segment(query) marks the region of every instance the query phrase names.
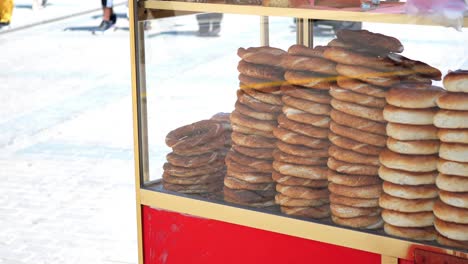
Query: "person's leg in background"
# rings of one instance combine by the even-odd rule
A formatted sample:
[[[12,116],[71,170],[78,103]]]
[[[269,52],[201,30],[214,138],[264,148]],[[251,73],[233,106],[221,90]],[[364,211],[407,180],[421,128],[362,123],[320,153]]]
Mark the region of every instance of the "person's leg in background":
[[[116,23],[117,18],[114,12],[113,11],[113,1],[111,0],[101,0],[101,2],[103,10],[103,18],[101,23],[99,27],[98,26],[99,30],[106,30]]]
[[[13,10],[14,5],[14,1],[12,0],[0,0],[0,28],[7,26],[10,24]]]
[[[199,36],[207,36],[209,35],[210,27],[210,19],[211,13],[203,13],[201,14],[197,14],[196,16],[199,28],[198,33]]]
[[[212,26],[210,34],[213,36],[218,36],[220,32],[221,28],[221,23],[223,16],[223,14],[221,13],[212,13],[211,20]]]

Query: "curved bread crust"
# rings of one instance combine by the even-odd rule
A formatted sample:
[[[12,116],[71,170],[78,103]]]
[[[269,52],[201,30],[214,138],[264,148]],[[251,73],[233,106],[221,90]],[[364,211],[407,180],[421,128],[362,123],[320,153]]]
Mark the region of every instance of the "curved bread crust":
[[[406,199],[427,199],[436,198],[438,195],[438,188],[434,185],[416,185],[418,186],[410,185],[401,185],[395,184],[388,182],[383,182],[383,191],[387,194],[396,197]]]
[[[420,155],[424,155],[437,154],[439,151],[440,142],[437,140],[421,140],[405,141],[401,141],[388,137],[387,140],[387,146],[390,150],[401,154]]]
[[[453,129],[468,128],[468,111],[441,110],[443,109],[441,109],[435,114],[434,119],[434,124],[436,127],[443,128],[451,128]]]
[[[439,191],[439,196],[442,201],[446,204],[456,207],[468,209],[468,192],[450,192],[442,190]]]
[[[309,72],[300,71],[286,70],[284,77],[290,84],[303,86],[304,87],[316,89],[321,90],[329,90],[331,84],[335,82],[337,76],[333,76],[315,73]]]
[[[434,118],[437,113],[437,108],[416,109],[412,109],[396,107],[391,105],[386,105],[383,111],[383,116],[386,121],[394,123],[416,125],[432,125],[434,122]]]
[[[232,148],[235,151],[247,156],[257,158],[257,159],[272,160],[273,158],[273,149],[269,148],[255,148],[245,147],[237,145],[233,145]]]
[[[380,153],[383,149],[383,147],[378,147],[363,143],[344,137],[335,134],[331,132],[330,132],[328,137],[331,143],[342,148],[354,151],[362,154],[371,155],[379,155]]]
[[[162,178],[163,178],[163,182],[172,184],[181,185],[195,185],[208,184],[212,183],[221,182],[225,175],[225,171],[223,170],[216,173],[211,174],[201,175],[190,177],[183,177],[171,176],[171,175],[167,173],[163,173]]]
[[[437,165],[438,155],[409,155],[397,153],[386,149],[380,153],[380,162],[384,165],[389,168],[415,172],[428,172],[433,171],[437,169]]]
[[[274,181],[280,184],[287,186],[298,186],[315,188],[326,187],[328,186],[328,182],[325,180],[314,180],[297,177],[288,175],[284,175],[276,171],[272,173],[272,177]]]
[[[404,48],[400,41],[396,38],[377,33],[370,32],[366,30],[356,30],[358,31],[343,29],[336,32],[338,39],[339,39],[345,42],[349,42],[359,46],[367,48],[372,50],[373,49],[384,50],[392,52],[401,53],[404,49]]]
[[[439,159],[437,165],[437,167],[438,171],[444,174],[459,176],[465,176],[465,178],[468,174],[468,163],[464,163],[446,160],[444,159]]]
[[[441,143],[439,152],[439,156],[444,159],[453,161],[462,162],[468,162],[468,144],[454,143]]]
[[[445,76],[443,80],[443,84],[445,88],[446,89],[451,92],[461,92],[468,93],[468,71],[466,70],[456,70],[458,71],[453,71],[449,73]]]
[[[273,161],[273,168],[278,172],[284,175],[288,175],[297,177],[302,178],[316,180],[327,180],[327,168],[322,166],[315,166],[299,165],[286,163],[278,161]]]
[[[230,198],[230,199],[242,204],[259,203],[270,203],[273,199],[273,205],[274,203],[274,197],[276,193],[274,190],[261,191],[241,190],[234,190],[225,186],[223,187],[224,197],[226,201],[227,199],[225,198]]]
[[[384,231],[388,234],[394,236],[412,239],[415,240],[428,241],[432,241],[436,239],[437,235],[437,233],[434,227],[415,228],[409,227],[400,227],[392,225],[385,223],[384,226]]]
[[[444,221],[437,218],[435,218],[434,222],[434,226],[439,233],[446,237],[451,239],[464,241],[468,241],[468,225],[466,224],[460,224]]]
[[[291,46],[290,46],[288,50],[289,55],[290,54],[303,56],[324,58],[323,54],[324,52],[328,47],[322,46],[317,46],[313,48],[310,48],[304,45],[299,44],[295,44]]]
[[[272,161],[270,160],[259,159],[248,156],[234,150],[230,150],[227,155],[226,157],[226,161],[231,160],[241,165],[251,167],[256,169],[260,171],[268,172],[272,172]]]
[[[169,183],[167,182],[163,182],[163,185],[164,189],[176,192],[191,194],[192,193],[213,193],[217,192],[221,190],[223,186],[223,184],[219,182],[216,182],[208,184],[204,183],[204,184],[182,185]]]
[[[349,206],[358,207],[369,208],[378,207],[378,198],[368,198],[370,199],[362,198],[355,198],[343,196],[332,193],[330,195],[330,203],[335,204],[340,204]]]
[[[237,90],[237,97],[239,102],[259,112],[273,113],[277,113],[281,112],[281,106],[275,105],[270,104],[262,102],[252,97],[241,90]]]
[[[439,189],[451,192],[468,192],[468,177],[466,177],[456,176],[439,173],[438,177],[436,179],[436,184]]]
[[[243,91],[247,94],[260,101],[265,103],[282,106],[281,97],[280,95],[269,92],[266,92],[253,89],[244,89]]]
[[[276,204],[283,206],[302,207],[314,207],[324,205],[329,203],[329,200],[325,198],[321,199],[313,199],[315,200],[307,199],[302,199],[292,198],[284,195],[280,193],[278,193],[275,197]]]
[[[183,177],[190,177],[194,176],[203,175],[219,172],[220,170],[224,170],[224,160],[220,159],[219,159],[214,162],[203,166],[194,168],[190,168],[175,166],[169,163],[165,163],[163,166],[164,172],[167,173],[172,176]]]
[[[441,109],[452,110],[468,110],[468,93],[455,93],[449,92],[442,95],[436,100],[437,106],[441,108]]]
[[[340,136],[354,140],[363,143],[379,147],[385,147],[386,145],[386,137],[381,135],[374,134],[362,131],[349,127],[340,125],[332,121],[330,124],[330,130],[334,133]]]
[[[378,166],[374,166],[361,164],[355,164],[341,161],[336,159],[332,157],[330,157],[327,163],[328,167],[331,169],[344,174],[363,175],[370,175],[370,176],[379,174],[378,173]]]
[[[274,153],[273,151],[273,156],[276,161],[278,161],[292,164],[305,165],[319,165],[326,166],[328,155],[327,156],[325,152],[323,157],[303,157],[286,153],[278,149],[275,149]]]
[[[323,205],[314,207],[293,207],[281,206],[281,212],[286,214],[291,215],[302,217],[313,218],[324,218],[329,216],[330,214],[330,208],[328,204],[325,204],[327,205]]]
[[[342,64],[336,64],[336,70],[339,74],[347,77],[361,80],[361,81],[380,86],[389,87],[396,84],[400,82],[400,79],[392,73],[385,72],[374,70],[370,68],[359,66],[350,65]]]
[[[437,107],[436,100],[446,92],[442,88],[435,86],[433,86],[425,89],[392,88],[388,92],[386,98],[387,103],[394,106],[403,108],[418,109]]]
[[[282,111],[288,119],[292,120],[309,125],[316,126],[314,127],[328,128],[331,120],[329,116],[325,115],[314,115],[298,109],[284,105],[282,109]]]
[[[432,125],[415,125],[407,124],[387,123],[386,131],[388,136],[398,140],[437,140],[438,138],[437,134],[438,128]]]
[[[348,186],[366,186],[370,185],[381,184],[381,180],[377,177],[375,176],[357,175],[341,174],[336,172],[332,170],[328,170],[328,181],[329,181],[336,184]]]
[[[172,152],[166,155],[166,158],[169,163],[175,166],[190,168],[194,168],[199,167],[210,164],[220,159],[224,159],[226,152],[225,150],[221,150],[217,151],[214,151],[210,153],[205,153],[200,155],[192,156],[182,156]]]
[[[171,131],[166,135],[165,140],[166,145],[174,149],[184,149],[191,148],[208,143],[215,138],[220,136],[228,130],[229,130],[230,126],[226,124],[212,120],[203,120],[187,125],[183,126]]]
[[[338,100],[349,102],[365,106],[373,107],[378,108],[382,108],[385,106],[386,102],[384,99],[361,94],[354,92],[349,90],[343,89],[336,85],[332,85],[330,88],[330,95],[334,98]]]
[[[231,134],[232,142],[235,144],[246,147],[255,148],[275,148],[276,144],[276,140],[269,138],[261,136],[255,135],[248,135],[240,133],[234,132]]]
[[[409,75],[411,76],[415,76],[419,75],[425,78],[429,79],[440,80],[442,75],[440,71],[437,69],[423,62],[419,61],[412,60],[403,56],[399,54],[392,53],[387,55],[388,58],[391,59],[397,63],[398,64],[418,74]]]
[[[293,97],[285,95],[283,95],[282,98],[282,102],[286,105],[306,112],[311,114],[318,115],[329,115],[331,110],[331,108],[329,104],[323,104],[317,103],[310,101]]]
[[[317,138],[327,138],[328,136],[328,129],[323,128],[319,128],[309,125],[308,125],[288,119],[284,114],[278,116],[278,122],[279,126],[306,136]]]
[[[318,103],[325,104],[329,104],[331,100],[331,96],[326,92],[321,91],[307,88],[304,88],[300,86],[288,85],[287,86],[286,84],[281,86],[281,90],[282,94],[290,96],[297,98],[299,98]]]
[[[336,146],[331,146],[328,151],[329,151],[329,156],[341,161],[347,162],[355,164],[360,164],[376,166],[380,166],[379,158],[378,155],[366,155],[355,152],[351,150],[347,150]]]
[[[288,54],[288,55],[283,56],[281,64],[282,68],[287,69],[299,71],[305,71],[316,72],[326,74],[336,75],[337,73],[335,69],[336,67],[336,63],[330,60],[322,58],[316,57],[300,56]]]
[[[442,128],[438,130],[438,136],[440,140],[440,141],[450,143],[459,143],[468,144],[468,129],[448,129]]]
[[[387,93],[387,88],[383,87],[374,86],[374,85],[355,79],[350,78],[342,76],[338,76],[337,81],[338,86],[344,89],[350,90],[357,93],[364,94],[375,97],[380,98],[385,98]]]
[[[407,213],[384,209],[382,212],[382,217],[385,222],[395,226],[404,227],[428,227],[433,225],[434,221],[434,216],[432,212],[425,212]]]
[[[276,143],[278,149],[288,154],[293,155],[294,155],[306,158],[319,158],[328,157],[328,151],[326,147],[321,149],[312,149],[308,147],[286,143],[280,140],[279,139]]]
[[[387,58],[381,57],[372,56],[368,56],[362,53],[352,51],[352,50],[340,47],[329,47],[323,53],[324,57],[335,62],[344,64],[353,65],[357,65],[372,68],[385,70],[395,66],[395,63],[391,60]]]
[[[360,130],[376,134],[382,135],[386,136],[386,124],[384,123],[374,121],[364,118],[349,114],[333,109],[330,114],[331,119],[337,123],[346,126],[354,128]]]
[[[228,168],[226,175],[249,183],[255,183],[253,184],[262,183],[272,183],[273,181],[272,176],[271,178],[271,173],[251,172],[241,172],[230,170]]]
[[[438,171],[426,172],[411,172],[407,171],[388,168],[384,166],[380,166],[379,171],[379,177],[383,180],[396,184],[401,185],[422,185],[435,184],[436,178],[438,174]]]
[[[385,122],[381,108],[376,108],[368,107],[352,103],[341,101],[336,99],[332,99],[331,102],[331,106],[335,109],[348,114],[351,115],[379,122]]]
[[[250,183],[236,178],[230,177],[225,177],[224,180],[224,186],[225,186],[231,189],[238,190],[251,190],[255,191],[259,190],[261,191],[274,190],[275,188],[275,184],[273,183]]]
[[[230,119],[232,124],[236,124],[240,126],[246,127],[267,132],[271,132],[277,126],[277,122],[276,121],[260,120],[244,115],[236,111],[233,111],[230,116]]]
[[[445,203],[439,200],[435,203],[434,208],[434,214],[437,218],[445,221],[457,223],[462,224],[468,224],[468,209],[460,208],[445,204]]]
[[[450,239],[446,237],[439,234],[438,234],[436,239],[439,244],[451,247],[459,248],[464,249],[468,249],[468,241],[463,241]]]
[[[256,119],[263,120],[276,120],[278,114],[274,113],[260,112],[255,110],[248,106],[243,104],[238,101],[236,101],[235,106],[236,111],[237,111],[242,114]]]
[[[381,209],[377,207],[373,208],[355,207],[331,203],[333,204],[330,204],[331,213],[335,216],[342,218],[350,218],[362,216],[371,216],[380,215],[380,213]]]
[[[232,124],[232,128],[233,132],[235,132],[243,134],[250,135],[262,136],[268,138],[275,138],[272,131],[266,131],[260,130],[253,128],[248,127],[237,124]]]
[[[305,199],[319,199],[328,198],[329,194],[329,191],[325,188],[313,188],[298,186],[288,186],[280,184],[276,184],[276,190],[280,193],[287,196],[292,198]]]
[[[357,198],[372,199],[379,198],[382,192],[382,185],[380,184],[364,186],[349,186],[341,185],[333,183],[330,183],[328,187],[331,193],[339,195],[353,198]]]
[[[383,225],[383,221],[380,215],[374,216],[365,216],[350,218],[342,218],[332,215],[331,218],[334,223],[339,225],[363,229],[378,229],[382,227]]]
[[[327,148],[330,144],[328,140],[328,137],[321,138],[316,138],[302,135],[287,129],[280,127],[276,127],[273,131],[273,133],[277,139],[290,144],[306,146],[306,147],[318,149]]]
[[[240,73],[251,77],[274,81],[279,81],[283,80],[283,78],[284,70],[280,68],[276,68],[274,67],[256,64],[249,63],[243,60],[240,60],[237,68]]]
[[[258,64],[274,66],[280,66],[281,59],[282,55],[288,54],[283,50],[277,48],[267,47],[251,47],[247,49],[243,48],[238,48],[237,54],[240,58],[246,61],[254,64]]]
[[[392,196],[384,193],[379,197],[379,204],[382,208],[395,211],[411,213],[412,212],[432,212],[434,206],[435,200],[434,198],[426,199],[405,199],[397,197]]]

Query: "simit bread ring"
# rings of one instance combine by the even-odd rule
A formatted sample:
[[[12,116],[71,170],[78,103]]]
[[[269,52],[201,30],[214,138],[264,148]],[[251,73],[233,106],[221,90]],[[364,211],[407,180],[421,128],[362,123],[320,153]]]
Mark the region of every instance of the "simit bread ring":
[[[277,118],[277,114],[273,113],[261,112],[259,112],[243,104],[242,104],[238,101],[236,101],[235,108],[240,113],[253,118],[261,120],[276,120]]]
[[[328,181],[326,180],[314,180],[297,177],[294,176],[284,175],[278,172],[273,172],[272,174],[272,178],[273,178],[275,182],[286,186],[298,186],[315,188],[326,187],[328,186]]]
[[[436,179],[436,184],[438,188],[445,191],[456,192],[468,192],[468,177],[464,176],[459,176],[447,175],[440,173]]]
[[[278,172],[284,175],[287,175],[306,179],[319,180],[327,180],[327,168],[323,166],[312,166],[292,164],[282,162],[278,161],[273,161],[273,168]]]
[[[328,47],[324,52],[324,57],[335,62],[344,64],[353,65],[365,66],[366,67],[385,70],[395,66],[395,62],[390,59],[383,57],[370,56],[344,48],[340,47]]]
[[[379,157],[378,155],[367,155],[359,153],[354,151],[341,148],[337,146],[330,146],[329,151],[328,149],[329,155],[329,156],[341,161],[347,162],[355,164],[360,164],[376,166],[380,166]]]
[[[285,69],[300,71],[307,71],[321,73],[325,74],[336,75],[337,73],[335,69],[336,63],[329,60],[317,57],[296,56],[292,55],[283,55],[281,66]]]
[[[431,86],[431,87],[424,89],[391,88],[388,92],[386,98],[387,103],[397,107],[415,109],[436,107],[437,106],[436,102],[440,96],[442,96],[445,92],[442,88],[435,86]]]
[[[282,105],[281,96],[276,94],[265,92],[260,91],[253,89],[244,89],[243,92],[258,100],[265,103],[276,105]]]
[[[402,141],[411,140],[438,140],[437,130],[438,131],[437,127],[430,125],[415,125],[407,124],[387,123],[386,131],[388,136],[398,140],[404,140]]]
[[[227,170],[227,176],[232,177],[251,183],[269,183],[273,182],[272,178],[271,177],[271,173],[260,173],[254,172],[256,173],[237,172],[229,170]]]
[[[433,122],[436,127],[443,128],[459,129],[468,128],[468,111],[443,110],[441,108],[435,115],[433,119]]]
[[[222,170],[215,173],[208,174],[204,175],[199,175],[191,177],[182,177],[172,176],[165,172],[162,176],[164,182],[173,184],[182,185],[197,185],[213,183],[222,181],[225,175],[225,170]]]
[[[251,190],[255,191],[259,190],[261,191],[274,190],[275,188],[275,183],[251,183],[240,180],[236,178],[230,177],[225,177],[224,180],[224,185],[229,188],[231,189],[238,190]]]
[[[385,223],[384,226],[384,231],[388,234],[394,236],[412,239],[414,240],[431,241],[435,240],[437,236],[437,232],[435,231],[434,227],[400,227],[392,225]]]
[[[359,142],[356,141],[348,138],[337,135],[331,132],[330,132],[328,137],[330,141],[332,144],[345,149],[352,150],[359,153],[369,155],[379,155],[383,148]]]
[[[329,104],[331,100],[331,96],[326,92],[324,92],[312,89],[304,88],[299,87],[301,86],[287,85],[282,85],[281,88],[281,92],[285,95],[310,101],[323,104]]]
[[[331,110],[331,109],[330,105],[317,103],[306,100],[293,97],[287,95],[283,95],[282,98],[283,103],[288,106],[304,111],[311,114],[320,115],[329,115]]]
[[[439,153],[440,141],[436,140],[423,140],[405,141],[401,141],[388,137],[387,142],[387,148],[395,152],[403,154],[418,155],[424,155],[435,154]]]
[[[283,142],[279,139],[276,143],[278,149],[285,153],[292,155],[308,158],[319,158],[328,157],[328,151],[326,147],[316,149],[312,149],[304,146],[291,144]]]
[[[355,116],[379,122],[385,122],[385,120],[381,108],[378,108],[368,107],[352,103],[341,101],[336,99],[332,99],[331,104],[333,108],[342,112]]]
[[[313,188],[297,186],[288,186],[280,184],[276,184],[276,190],[280,193],[287,196],[292,198],[305,199],[319,199],[328,198],[329,194],[329,191],[325,188]]]
[[[285,72],[284,78],[291,84],[298,85],[305,87],[321,90],[329,90],[330,85],[334,83],[336,79],[336,76],[333,76],[310,72],[296,71],[289,70]]]
[[[278,149],[276,149],[273,153],[274,159],[277,161],[293,164],[304,165],[321,165],[326,166],[328,157],[328,154],[327,157],[303,157],[286,153]]]
[[[233,150],[230,150],[227,154],[226,158],[236,162],[242,165],[247,166],[254,168],[255,168],[260,171],[268,172],[272,172],[272,161],[270,160],[259,159],[250,157],[242,154]]]
[[[327,177],[329,182],[330,182],[341,185],[350,186],[366,186],[370,185],[381,184],[382,182],[379,177],[373,176],[361,175],[357,175],[341,174],[336,172],[332,170],[328,170]]]
[[[191,168],[196,167],[207,165],[215,161],[220,159],[223,160],[226,154],[226,151],[222,150],[224,151],[215,151],[208,153],[203,154],[194,156],[184,156],[178,155],[174,153],[170,153],[166,155],[166,158],[169,163],[175,166]]]
[[[223,190],[225,199],[226,198],[230,198],[230,200],[233,200],[244,204],[251,203],[258,203],[270,201],[275,197],[276,191],[274,190],[259,191],[259,190],[255,191],[249,190],[234,190],[224,186]]]
[[[313,206],[314,207],[324,205],[329,203],[328,199],[325,198],[321,199],[312,199],[314,200],[308,199],[302,199],[292,198],[284,195],[280,193],[278,193],[275,197],[275,199],[276,203],[282,206],[303,207],[309,207]]]
[[[361,207],[368,208],[377,207],[379,206],[378,202],[378,198],[372,198],[368,199],[364,198],[356,198],[343,196],[332,193],[330,195],[330,203],[335,204],[339,204],[356,207]]]
[[[404,49],[404,48],[400,41],[396,38],[377,33],[370,32],[366,30],[351,30],[344,29],[336,31],[337,38],[345,42],[348,42],[358,46],[367,48],[372,49],[385,50],[391,52],[401,53]]]
[[[327,137],[323,138],[325,139],[314,138],[302,135],[281,127],[278,127],[273,130],[273,133],[277,139],[290,144],[299,145],[305,146],[311,148],[320,149],[328,147],[330,144]]]
[[[284,105],[282,109],[283,112],[286,117],[291,120],[309,125],[316,126],[314,127],[328,128],[331,120],[329,116],[323,115],[316,115],[310,114],[301,110]]]
[[[231,123],[234,125],[235,124],[246,127],[263,131],[270,132],[277,126],[277,122],[276,121],[272,121],[260,120],[243,115],[236,111],[233,111],[230,116]]]
[[[379,174],[378,173],[378,168],[380,167],[375,166],[349,163],[337,160],[335,158],[331,157],[330,157],[327,163],[327,164],[329,168],[338,172],[346,174],[361,175],[370,175],[370,176]]]
[[[223,187],[223,186],[222,182],[216,182],[208,184],[204,183],[203,184],[191,185],[181,185],[164,182],[163,181],[163,185],[164,189],[171,191],[190,194],[191,193],[212,193],[220,191]]]
[[[224,161],[225,160],[221,159],[216,160],[216,161],[204,166],[193,168],[188,168],[175,166],[169,163],[165,163],[163,166],[164,171],[170,175],[172,176],[183,177],[189,177],[214,173],[224,169]]]
[[[383,112],[383,116],[386,121],[394,123],[416,125],[430,125],[435,124],[435,117],[437,112],[437,108],[413,109],[403,108],[397,107],[390,105],[386,105]]]
[[[379,198],[382,192],[382,185],[380,184],[364,186],[349,186],[341,185],[333,183],[329,183],[328,188],[329,189],[331,193],[339,195],[348,197],[357,198],[372,199]]]
[[[264,131],[252,128],[246,127],[240,125],[234,124],[232,124],[232,128],[234,132],[250,135],[254,135],[261,136],[268,138],[275,138],[272,132],[273,131]]]
[[[440,234],[437,234],[437,238],[436,239],[439,244],[451,247],[459,248],[467,250],[468,248],[468,240],[465,241],[457,240],[450,239]]]
[[[436,217],[434,221],[434,226],[439,233],[448,238],[455,240],[468,241],[468,224],[461,224],[450,222],[444,221]]]
[[[437,171],[425,172],[412,172],[401,170],[391,169],[386,167],[382,165],[379,169],[379,177],[383,180],[396,184],[401,185],[431,185],[435,184],[435,181],[438,174]]]
[[[371,96],[357,93],[349,90],[343,89],[336,85],[332,85],[330,88],[330,95],[334,98],[341,101],[349,102],[365,106],[373,107],[378,108],[383,108],[387,102],[382,98],[373,97]]]
[[[281,206],[281,212],[285,214],[302,217],[315,218],[324,218],[329,216],[330,214],[330,208],[328,204],[325,204],[325,205],[309,207],[295,207]]]
[[[386,124],[384,123],[378,122],[352,115],[347,114],[343,112],[333,109],[331,112],[330,116],[333,121],[338,124],[341,125],[376,134],[386,136]]]
[[[392,210],[384,209],[382,212],[382,217],[385,222],[395,226],[404,227],[428,227],[433,225],[434,221],[434,216],[432,212],[422,212],[410,213],[400,212]]]
[[[255,148],[271,148],[271,149],[275,148],[276,144],[276,140],[273,139],[255,135],[248,135],[235,132],[234,131],[231,135],[232,140],[235,144],[246,147]]]
[[[385,147],[386,145],[386,137],[381,135],[374,134],[358,130],[350,127],[342,126],[332,121],[330,125],[330,130],[334,133],[340,136],[344,137],[363,143],[379,147]]]
[[[372,229],[378,229],[382,227],[383,223],[382,219],[380,215],[376,216],[365,216],[350,218],[342,218],[332,215],[331,218],[333,222],[339,225],[353,227],[353,228]]]
[[[232,148],[235,151],[247,156],[259,159],[270,160],[274,159],[273,158],[273,148],[254,148],[246,147],[238,145],[233,145]]]
[[[358,207],[349,206],[338,204],[331,203],[330,205],[331,213],[335,216],[342,218],[352,218],[362,216],[371,216],[380,215],[380,213],[381,209],[377,207],[372,208]]]
[[[344,89],[350,90],[357,93],[364,94],[375,97],[380,98],[385,98],[387,92],[387,88],[375,86],[359,80],[346,77],[342,76],[338,76],[337,81],[338,86]]]
[[[312,137],[317,138],[327,138],[328,136],[328,129],[321,128],[317,128],[313,126],[301,123],[291,120],[290,120],[283,114],[278,116],[278,122],[279,126],[298,133],[303,135]]]
[[[440,140],[440,141],[444,142],[455,143],[459,143],[468,144],[468,129],[439,129],[438,132],[438,136]]]
[[[268,47],[252,47],[247,49],[243,48],[238,48],[237,55],[244,60],[250,63],[257,64],[268,65],[276,67],[280,66],[281,59],[282,55],[287,54],[286,51],[279,49]]]
[[[449,93],[445,93],[437,98],[436,102],[438,107],[448,110],[462,110],[467,111],[468,109],[468,93],[463,93],[447,92]]]
[[[464,176],[468,176],[468,163],[459,162],[447,160],[441,158],[438,160],[437,167],[438,171],[444,174],[453,175]]]
[[[454,92],[459,92],[468,93],[468,70],[457,70],[455,71],[449,72],[444,78],[443,82],[444,86],[447,90],[447,91]]]
[[[227,157],[225,161],[226,163],[227,170],[231,172],[250,173],[270,173],[273,171],[271,170],[260,170],[260,169],[244,165],[241,164],[232,160],[231,158]]]
[[[329,47],[323,46],[317,46],[313,48],[310,48],[306,46],[298,44],[294,44],[288,49],[288,53],[294,55],[304,56],[311,57],[316,57],[323,58],[323,55],[324,51]]]
[[[213,140],[203,145],[199,145],[194,148],[175,148],[173,149],[173,153],[183,156],[194,156],[212,152],[217,150],[227,148],[225,147],[230,146],[231,135],[232,134],[227,132],[222,135],[213,139]]]
[[[428,172],[435,171],[437,168],[438,155],[409,155],[397,153],[392,151],[388,149],[386,149],[380,153],[380,162],[384,165],[389,168],[415,172]]]
[[[439,200],[435,203],[433,210],[434,210],[434,215],[439,219],[445,221],[457,223],[462,224],[468,224],[468,209],[455,207],[450,205],[448,205],[443,202]]]
[[[382,186],[384,192],[394,197],[397,197],[405,199],[430,199],[438,197],[438,188],[434,185],[400,185],[391,183],[385,181]]]
[[[407,199],[396,197],[383,193],[379,199],[379,204],[381,208],[402,212],[408,212],[406,213],[417,212],[432,212],[434,206],[435,200],[434,198],[424,199]]]
[[[237,97],[240,103],[241,103],[259,112],[274,113],[282,112],[281,111],[281,106],[264,103],[252,97],[241,90],[237,90]]]
[[[240,73],[251,77],[274,81],[282,81],[283,79],[284,70],[280,68],[249,63],[243,60],[240,60],[237,68]]]
[[[439,191],[439,196],[442,201],[447,204],[456,207],[461,208],[468,209],[468,192],[450,192],[442,190]]]
[[[341,64],[337,64],[336,71],[341,75],[351,78],[360,80],[371,84],[380,86],[389,87],[393,85],[398,84],[400,81],[399,77],[390,72],[383,72],[364,67],[360,66],[349,65]]]
[[[202,145],[208,143],[212,139],[219,136],[231,127],[225,124],[211,120],[203,120],[191,124],[183,126],[172,131],[168,133],[165,139],[166,145],[173,148],[181,147],[182,148],[191,148],[198,145]]]

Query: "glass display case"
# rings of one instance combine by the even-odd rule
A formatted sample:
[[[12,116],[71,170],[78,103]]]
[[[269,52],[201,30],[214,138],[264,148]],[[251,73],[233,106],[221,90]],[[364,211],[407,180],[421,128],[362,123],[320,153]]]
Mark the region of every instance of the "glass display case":
[[[468,102],[467,71],[449,72],[468,68],[468,18],[462,19],[463,28],[459,30],[443,26],[429,17],[412,16],[405,14],[405,3],[390,1],[265,1],[130,1],[135,157],[135,174],[140,263],[166,263],[167,257],[160,248],[177,246],[161,228],[172,233],[182,233],[174,223],[179,221],[159,212],[169,212],[185,219],[187,226],[201,218],[209,221],[197,228],[201,236],[217,223],[233,224],[240,229],[231,233],[233,237],[249,229],[261,230],[286,236],[272,238],[279,246],[292,238],[329,244],[329,263],[334,263],[331,256],[335,246],[375,255],[360,258],[359,263],[420,263],[423,258],[468,264],[468,140]],[[180,251],[177,257],[190,263],[215,263],[206,251]],[[247,263],[262,262],[246,253],[236,252]],[[314,244],[295,251],[299,256],[309,250],[323,248]],[[224,244],[215,249],[207,242],[206,247],[220,252],[231,246]],[[158,225],[158,221],[168,223],[167,228]]]

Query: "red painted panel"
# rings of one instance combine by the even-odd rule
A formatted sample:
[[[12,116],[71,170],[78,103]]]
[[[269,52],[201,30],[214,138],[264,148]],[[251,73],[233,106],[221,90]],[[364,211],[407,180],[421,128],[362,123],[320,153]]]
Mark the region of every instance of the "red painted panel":
[[[143,235],[145,264],[155,264],[159,263],[176,264],[200,263],[207,264],[213,263],[220,264],[234,264],[285,263],[289,264],[302,263],[351,263],[381,263],[381,255],[295,237],[233,224],[160,210],[143,206]]]
[[[411,260],[399,259],[399,264],[414,264],[414,261]]]

